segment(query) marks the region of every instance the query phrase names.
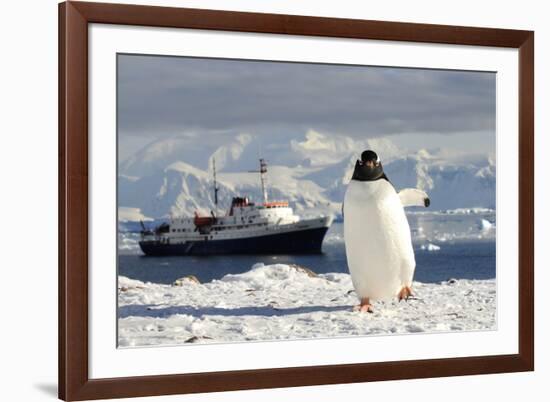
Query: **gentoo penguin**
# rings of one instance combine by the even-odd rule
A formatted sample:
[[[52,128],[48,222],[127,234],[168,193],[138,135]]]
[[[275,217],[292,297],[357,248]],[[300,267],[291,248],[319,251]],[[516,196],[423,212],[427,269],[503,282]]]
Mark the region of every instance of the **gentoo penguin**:
[[[372,302],[396,297],[400,300],[408,298],[412,293],[411,288],[415,265],[415,259],[408,221],[404,211],[404,206],[418,205],[428,207],[429,199],[425,192],[417,189],[405,189],[398,194],[384,173],[382,164],[375,151],[367,150],[361,154],[361,160],[357,160],[352,178],[346,191],[343,205],[345,246],[348,265],[355,290],[361,302],[354,310],[372,312]]]

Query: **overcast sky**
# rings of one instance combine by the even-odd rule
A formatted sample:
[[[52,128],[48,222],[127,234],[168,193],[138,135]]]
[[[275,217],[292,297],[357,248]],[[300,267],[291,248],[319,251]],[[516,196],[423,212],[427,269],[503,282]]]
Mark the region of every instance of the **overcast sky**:
[[[274,135],[301,136],[309,129],[331,134],[362,138],[392,136],[403,138],[403,134],[420,134],[422,138],[437,138],[437,143],[457,142],[457,133],[465,133],[473,150],[477,147],[494,147],[496,77],[494,73],[295,63],[129,55],[118,55],[118,126],[121,158],[152,140],[175,136],[193,136],[214,143],[230,135],[245,132],[261,137]]]

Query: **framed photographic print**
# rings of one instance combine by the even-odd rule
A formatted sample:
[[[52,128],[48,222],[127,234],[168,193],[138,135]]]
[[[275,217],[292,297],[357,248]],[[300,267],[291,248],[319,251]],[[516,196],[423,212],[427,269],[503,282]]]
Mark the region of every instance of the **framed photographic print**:
[[[533,185],[534,32],[525,31],[97,3],[60,3],[59,53],[59,397],[66,400],[109,398],[525,371],[534,370]]]

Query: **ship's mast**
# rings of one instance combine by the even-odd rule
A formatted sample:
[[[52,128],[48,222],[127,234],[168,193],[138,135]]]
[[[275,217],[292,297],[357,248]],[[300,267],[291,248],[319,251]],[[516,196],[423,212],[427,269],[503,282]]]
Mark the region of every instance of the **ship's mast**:
[[[266,159],[261,158],[259,159],[260,163],[260,169],[259,171],[255,170],[250,170],[247,172],[256,173],[260,172],[261,187],[263,199],[263,202],[266,203],[268,202],[267,193],[267,175],[266,177],[267,169],[267,164],[265,160]]]
[[[268,203],[267,194],[267,175],[266,177],[267,169],[267,165],[266,161],[262,158],[259,159],[260,163],[260,176],[261,182],[262,192],[264,203]]]
[[[215,208],[215,212],[217,215],[218,197],[218,193],[219,189],[217,185],[216,173],[215,158],[213,158],[213,172],[214,190],[214,194]]]

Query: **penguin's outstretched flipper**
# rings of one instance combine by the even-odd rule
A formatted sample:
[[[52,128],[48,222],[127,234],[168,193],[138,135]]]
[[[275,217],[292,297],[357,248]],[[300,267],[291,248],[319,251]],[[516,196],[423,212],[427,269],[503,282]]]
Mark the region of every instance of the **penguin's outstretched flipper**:
[[[402,203],[403,207],[415,206],[428,207],[430,204],[430,200],[428,196],[424,191],[418,189],[408,188],[399,191],[398,195]]]

